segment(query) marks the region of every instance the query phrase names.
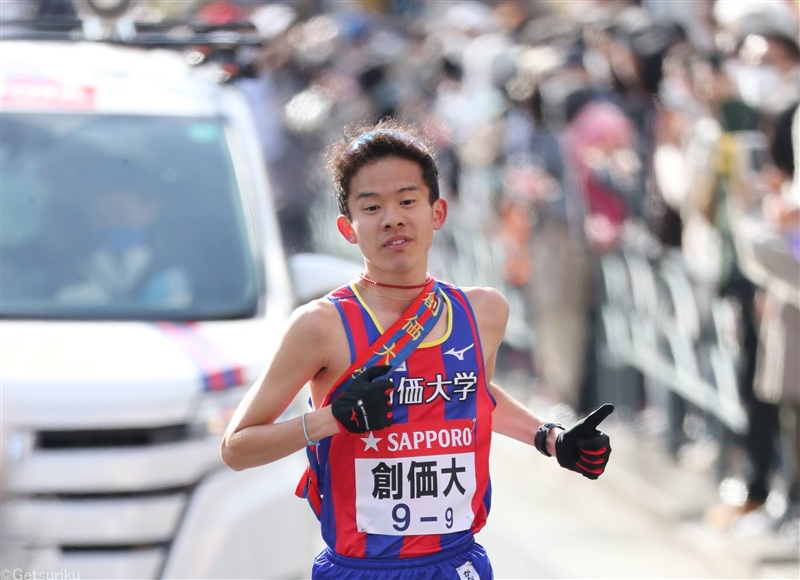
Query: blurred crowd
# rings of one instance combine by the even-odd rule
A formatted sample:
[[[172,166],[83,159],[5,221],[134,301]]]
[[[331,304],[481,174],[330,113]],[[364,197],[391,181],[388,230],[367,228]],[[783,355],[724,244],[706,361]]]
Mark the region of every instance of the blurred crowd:
[[[747,496],[734,505],[709,506],[708,522],[723,528],[765,507],[777,465],[788,482],[787,504],[779,520],[797,526],[800,485],[798,478],[798,411],[800,404],[800,183],[797,174],[800,84],[797,3],[792,0],[606,0],[544,1],[300,0],[280,2],[233,0],[171,2],[155,0],[141,3],[144,14],[182,9],[209,25],[248,20],[264,42],[247,56],[248,74],[235,80],[251,103],[279,207],[284,240],[291,252],[310,251],[321,243],[315,208],[332,206],[317,158],[346,123],[393,116],[418,124],[437,145],[442,194],[449,199],[460,236],[488,238],[502,247],[501,276],[506,290],[519,299],[526,336],[505,351],[500,362],[533,373],[550,396],[584,414],[598,403],[594,372],[598,355],[594,339],[599,313],[597,286],[603,257],[631,250],[652,261],[666,255],[679,256],[687,272],[737,308],[737,386],[749,423],[740,443],[746,455]]]
[[[394,116],[419,124],[438,147],[442,189],[454,209],[456,235],[491,240],[502,248],[502,285],[519,306],[525,337],[510,343],[498,364],[531,372],[551,397],[583,413],[598,404],[596,329],[601,311],[597,289],[603,257],[632,250],[651,260],[678,255],[686,271],[736,308],[738,345],[737,384],[749,424],[740,442],[745,454],[746,497],[732,505],[711,506],[706,519],[722,528],[765,506],[777,465],[788,479],[788,504],[780,521],[797,520],[797,410],[800,403],[800,267],[800,190],[795,172],[800,74],[797,4],[787,0],[504,2],[349,1],[251,2],[196,2],[195,14],[211,24],[248,18],[265,41],[253,61],[254,75],[237,81],[252,103],[280,209],[285,240],[291,251],[308,251],[320,240],[314,207],[325,204],[326,178],[317,172],[319,151],[348,123]]]

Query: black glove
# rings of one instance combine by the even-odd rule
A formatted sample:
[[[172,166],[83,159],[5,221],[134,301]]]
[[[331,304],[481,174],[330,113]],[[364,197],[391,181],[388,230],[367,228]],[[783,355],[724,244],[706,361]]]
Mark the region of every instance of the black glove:
[[[354,433],[361,433],[385,428],[393,424],[390,401],[390,394],[394,384],[388,379],[372,380],[390,372],[392,367],[388,365],[382,365],[367,368],[362,374],[358,375],[337,399],[331,404],[333,416],[345,430]]]
[[[557,462],[563,467],[581,474],[590,479],[597,479],[603,472],[608,462],[611,451],[609,436],[595,428],[614,411],[614,406],[610,404],[604,404],[585,418],[575,424],[570,428],[558,434],[555,446]]]

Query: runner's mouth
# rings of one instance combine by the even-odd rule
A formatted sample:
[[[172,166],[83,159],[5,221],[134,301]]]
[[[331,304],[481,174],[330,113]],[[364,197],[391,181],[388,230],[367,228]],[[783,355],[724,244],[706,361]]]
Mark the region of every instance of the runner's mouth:
[[[402,247],[410,243],[411,239],[405,236],[395,236],[386,241],[383,245],[388,248],[395,248]]]

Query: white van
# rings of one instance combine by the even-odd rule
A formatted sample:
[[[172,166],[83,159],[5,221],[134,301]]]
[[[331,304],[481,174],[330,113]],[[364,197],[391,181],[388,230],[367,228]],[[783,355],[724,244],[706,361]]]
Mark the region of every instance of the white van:
[[[352,278],[359,266],[315,255],[285,257],[250,112],[241,94],[231,84],[220,84],[215,67],[191,67],[181,52],[84,41],[0,40],[0,250],[3,254],[0,281],[0,363],[5,461],[4,538],[23,541],[21,572],[56,572],[67,578],[305,578],[319,543],[318,526],[305,502],[292,496],[306,461],[302,452],[271,465],[238,473],[225,469],[218,455],[222,433],[244,392],[257,378],[276,337],[294,307]],[[301,397],[287,413],[297,415],[305,401]]]

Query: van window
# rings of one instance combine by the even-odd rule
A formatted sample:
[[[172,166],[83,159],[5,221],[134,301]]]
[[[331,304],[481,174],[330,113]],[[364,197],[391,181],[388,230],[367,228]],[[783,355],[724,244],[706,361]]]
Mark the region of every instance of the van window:
[[[256,279],[255,260],[245,225],[242,197],[235,178],[223,122],[218,119],[30,113],[5,113],[0,118],[0,315],[13,318],[195,320],[250,316],[255,311],[260,285]]]

